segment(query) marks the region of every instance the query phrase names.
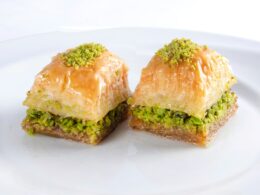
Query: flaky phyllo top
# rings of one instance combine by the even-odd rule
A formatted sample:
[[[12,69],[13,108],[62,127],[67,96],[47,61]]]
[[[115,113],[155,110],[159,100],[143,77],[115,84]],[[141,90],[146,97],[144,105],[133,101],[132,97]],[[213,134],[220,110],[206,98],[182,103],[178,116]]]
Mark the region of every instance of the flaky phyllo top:
[[[228,90],[232,85],[236,83],[236,80],[232,72],[231,68],[227,59],[216,52],[210,49],[206,46],[201,46],[187,39],[175,39],[170,43],[159,50],[158,50],[146,67],[142,71],[141,80],[136,89],[131,100],[132,106],[155,106],[176,111],[181,111],[193,116],[200,118],[204,117],[207,109],[217,102],[224,92]]]
[[[43,111],[51,112],[53,114],[65,117],[73,117],[81,119],[97,121],[103,118],[108,112],[116,107],[120,103],[127,100],[130,91],[128,86],[127,75],[128,69],[124,62],[115,55],[110,52],[103,46],[99,44],[89,43],[91,44],[86,44],[57,55],[53,58],[52,62],[43,69],[36,77],[33,85],[31,89],[28,93],[23,105]]]

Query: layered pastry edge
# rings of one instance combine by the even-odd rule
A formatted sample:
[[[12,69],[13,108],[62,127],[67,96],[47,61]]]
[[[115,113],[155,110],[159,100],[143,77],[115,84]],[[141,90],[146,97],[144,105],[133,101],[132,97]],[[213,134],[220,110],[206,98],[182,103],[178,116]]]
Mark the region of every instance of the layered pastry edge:
[[[229,89],[236,83],[236,79],[226,58],[206,46],[202,46],[195,43],[188,39],[174,39],[173,41],[157,51],[148,64],[142,71],[141,78],[132,97],[128,101],[130,108],[131,117],[129,125],[135,129],[144,130],[166,137],[186,141],[205,146],[210,141],[217,131],[237,110],[237,95]]]
[[[36,76],[34,83],[27,96],[23,104],[28,107],[26,118],[22,122],[22,128],[30,134],[38,133],[58,137],[64,138],[91,144],[97,144],[109,134],[122,121],[127,118],[128,106],[126,101],[130,93],[128,85],[127,75],[128,69],[126,64],[114,54],[107,50],[103,45],[95,43],[87,43],[66,51],[57,55],[52,59],[51,63],[44,67],[42,71]]]

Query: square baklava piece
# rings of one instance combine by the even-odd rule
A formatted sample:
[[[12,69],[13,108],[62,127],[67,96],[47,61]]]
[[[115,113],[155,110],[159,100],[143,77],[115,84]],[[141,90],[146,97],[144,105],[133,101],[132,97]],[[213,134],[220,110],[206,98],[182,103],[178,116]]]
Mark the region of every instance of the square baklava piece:
[[[91,144],[97,144],[116,128],[117,125],[127,117],[128,107],[126,101],[129,95],[129,90],[127,76],[128,69],[125,63],[118,57],[106,49],[103,45],[95,43],[88,43],[66,51],[55,56],[52,60],[36,77],[33,85],[29,92],[23,104],[28,107],[27,115],[22,124],[23,129],[30,133],[37,133],[74,140]]]
[[[237,95],[230,89],[232,85],[236,83],[236,79],[231,70],[228,60],[217,52],[205,46],[199,45],[188,39],[183,38],[174,40],[157,51],[148,64],[142,71],[141,78],[139,83],[133,95],[129,100],[131,115],[130,126],[138,130],[143,130],[169,138],[185,141],[204,146],[208,143],[218,130],[237,110]]]

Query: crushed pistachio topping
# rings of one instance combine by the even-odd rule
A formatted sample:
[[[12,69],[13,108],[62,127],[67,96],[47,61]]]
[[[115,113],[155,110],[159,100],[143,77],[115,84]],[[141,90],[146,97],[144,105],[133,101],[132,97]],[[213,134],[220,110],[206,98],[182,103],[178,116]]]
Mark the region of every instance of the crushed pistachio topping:
[[[182,38],[180,39],[176,39],[172,40],[169,44],[167,44],[162,48],[156,52],[156,55],[160,56],[164,62],[171,65],[175,65],[183,62],[187,62],[190,63],[196,52],[198,50],[202,47],[188,39]]]
[[[69,67],[73,67],[77,68],[82,67],[86,67],[90,65],[92,65],[91,64],[95,58],[99,57],[103,52],[107,50],[103,45],[95,43],[87,43],[89,44],[85,44],[81,45],[62,54],[62,57],[65,62],[65,65]]]
[[[136,106],[131,109],[132,114],[139,119],[140,119],[147,123],[157,124],[158,123],[163,125],[167,128],[174,127],[180,127],[192,133],[196,133],[201,134],[205,133],[206,127],[211,124],[223,117],[227,112],[231,106],[235,103],[236,99],[236,94],[230,91],[226,91],[222,96],[213,106],[206,111],[204,118],[199,118],[192,116],[180,111],[175,111],[168,109],[158,107]]]
[[[76,135],[81,133],[86,134],[90,137],[93,143],[105,134],[108,128],[117,125],[121,121],[128,109],[128,106],[126,102],[122,102],[114,109],[107,113],[102,119],[98,121],[84,120],[71,117],[64,117],[52,114],[53,113],[37,110],[38,109],[29,108],[27,111],[27,115],[23,122],[25,124],[29,122],[34,125],[38,125],[38,127],[44,127],[59,128],[66,133],[71,133]],[[30,135],[34,134],[34,128],[26,129]]]

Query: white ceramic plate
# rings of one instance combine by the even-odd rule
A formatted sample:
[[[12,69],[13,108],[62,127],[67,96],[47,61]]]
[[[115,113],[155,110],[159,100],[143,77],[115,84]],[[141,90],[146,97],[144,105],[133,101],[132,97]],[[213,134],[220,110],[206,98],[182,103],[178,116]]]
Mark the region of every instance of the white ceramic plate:
[[[53,32],[0,43],[0,166],[0,194],[55,194],[98,194],[102,195],[143,194],[151,194],[194,193],[212,187],[216,188],[232,179],[238,177],[256,163],[260,155],[260,130],[259,126],[260,112],[260,65],[260,44],[256,42],[229,37],[209,34],[165,29],[135,28],[124,28],[83,32]],[[139,79],[141,70],[147,63],[156,50],[175,37],[187,37],[199,43],[208,45],[230,59],[231,64],[235,73],[238,77],[238,83],[234,88],[239,97],[239,108],[236,114],[219,132],[213,143],[205,149],[191,145],[154,136],[147,133],[132,131],[124,121],[101,145],[95,146],[86,145],[61,139],[37,135],[29,136],[21,129],[20,124],[25,115],[26,108],[22,106],[22,102],[36,75],[50,60],[53,55],[66,49],[85,42],[101,42],[126,61],[130,69],[129,78],[131,89],[134,89]]]

